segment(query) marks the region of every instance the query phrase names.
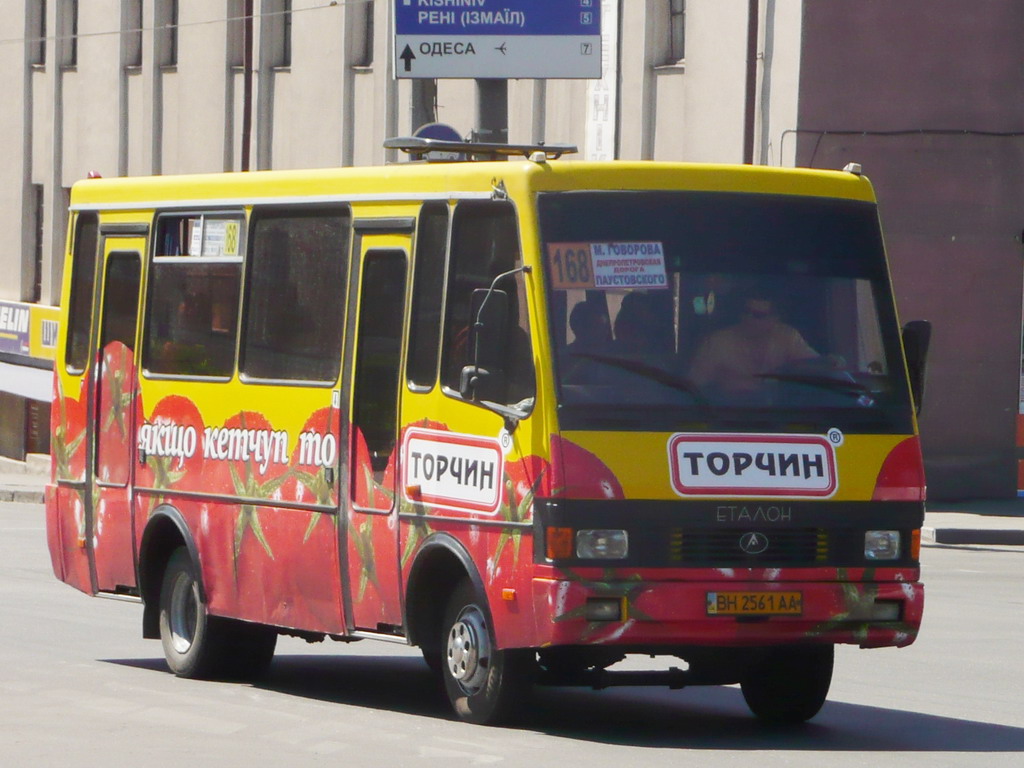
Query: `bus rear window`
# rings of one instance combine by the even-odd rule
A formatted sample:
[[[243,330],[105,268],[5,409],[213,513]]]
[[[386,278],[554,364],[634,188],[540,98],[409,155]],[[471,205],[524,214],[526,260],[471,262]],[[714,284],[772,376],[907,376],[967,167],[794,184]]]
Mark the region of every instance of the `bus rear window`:
[[[84,370],[88,361],[88,351],[90,327],[92,312],[97,250],[98,222],[95,214],[85,213],[79,215],[75,231],[74,258],[68,319],[66,359],[67,369],[71,372],[80,372]]]

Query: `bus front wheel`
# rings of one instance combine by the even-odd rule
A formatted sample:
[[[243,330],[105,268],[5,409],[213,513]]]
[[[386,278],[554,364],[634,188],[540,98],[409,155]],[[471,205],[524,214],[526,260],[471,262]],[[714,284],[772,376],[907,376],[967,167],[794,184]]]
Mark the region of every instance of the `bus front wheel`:
[[[443,624],[441,672],[449,701],[460,719],[471,723],[493,725],[514,719],[529,692],[534,664],[532,651],[520,649],[499,650],[496,646],[483,599],[467,580],[457,587],[448,603]]]
[[[741,682],[741,690],[749,709],[762,721],[779,725],[792,725],[805,722],[817,714],[826,700],[832,677],[834,658],[834,646],[780,648],[767,651],[747,669]]]

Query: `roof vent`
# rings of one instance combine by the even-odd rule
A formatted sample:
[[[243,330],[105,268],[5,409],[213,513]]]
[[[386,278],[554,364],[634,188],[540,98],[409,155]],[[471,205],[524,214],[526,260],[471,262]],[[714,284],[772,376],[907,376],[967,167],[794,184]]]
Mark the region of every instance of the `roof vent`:
[[[843,169],[844,172],[850,173],[857,176],[863,176],[863,170],[861,164],[853,162],[849,162]]]

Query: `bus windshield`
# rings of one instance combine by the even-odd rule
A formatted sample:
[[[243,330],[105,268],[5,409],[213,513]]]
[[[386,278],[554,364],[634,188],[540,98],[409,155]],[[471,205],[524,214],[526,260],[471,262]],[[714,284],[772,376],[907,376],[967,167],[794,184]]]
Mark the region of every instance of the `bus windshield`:
[[[667,191],[584,191],[541,194],[539,208],[561,426],[570,429],[716,429],[899,431],[910,431],[910,407],[877,213],[874,204],[842,199],[742,193]]]

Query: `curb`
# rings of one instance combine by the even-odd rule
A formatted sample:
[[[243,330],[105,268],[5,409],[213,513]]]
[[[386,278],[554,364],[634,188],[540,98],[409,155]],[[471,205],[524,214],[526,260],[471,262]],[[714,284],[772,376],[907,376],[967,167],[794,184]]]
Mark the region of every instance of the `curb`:
[[[922,532],[922,544],[931,545],[999,545],[1024,546],[1024,530],[1016,529],[984,529],[923,527]]]
[[[40,490],[24,490],[0,489],[0,502],[26,503],[29,504],[44,504],[44,492]]]

